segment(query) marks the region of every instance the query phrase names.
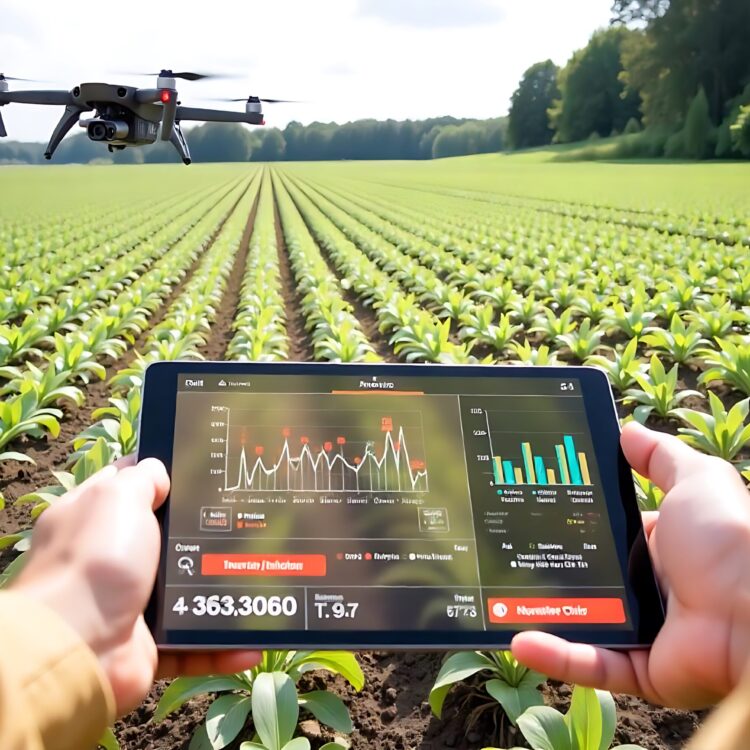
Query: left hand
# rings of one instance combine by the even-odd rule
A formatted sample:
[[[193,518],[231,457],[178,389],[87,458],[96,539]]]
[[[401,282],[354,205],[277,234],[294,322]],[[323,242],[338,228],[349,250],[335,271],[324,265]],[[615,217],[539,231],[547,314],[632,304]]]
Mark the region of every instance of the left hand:
[[[170,481],[163,464],[155,459],[146,459],[137,464],[131,456],[102,470],[68,493],[55,505],[47,509],[37,521],[29,561],[12,588],[19,593],[34,598],[52,609],[75,629],[96,655],[112,687],[119,715],[138,705],[148,692],[155,677],[231,673],[254,667],[262,656],[257,650],[213,653],[159,654],[143,616],[155,580],[160,554],[160,530],[153,511],[163,503],[169,491]]]

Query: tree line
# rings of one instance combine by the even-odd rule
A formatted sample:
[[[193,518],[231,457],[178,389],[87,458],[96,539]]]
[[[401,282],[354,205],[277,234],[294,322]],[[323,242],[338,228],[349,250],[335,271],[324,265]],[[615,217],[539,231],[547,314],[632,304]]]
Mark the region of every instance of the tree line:
[[[613,155],[627,157],[713,158],[750,156],[750,2],[746,0],[614,0],[611,27],[596,31],[584,48],[576,51],[561,69],[550,60],[538,62],[526,70],[512,98],[508,126],[508,141],[511,148],[528,148],[625,134]]]
[[[239,124],[207,123],[185,131],[193,161],[200,162],[339,160],[408,159],[414,160],[494,152],[503,150],[507,119],[471,120],[446,116],[423,120],[387,121],[361,120],[342,124],[313,122],[310,126],[291,121],[283,130],[274,128],[258,128],[250,130]],[[84,132],[63,140],[55,155],[54,163],[83,163],[111,161],[115,163],[148,163],[179,162],[179,157],[171,144],[161,142],[141,148],[129,148],[109,154],[102,144],[90,141]],[[0,163],[43,163],[43,143],[0,142]]]

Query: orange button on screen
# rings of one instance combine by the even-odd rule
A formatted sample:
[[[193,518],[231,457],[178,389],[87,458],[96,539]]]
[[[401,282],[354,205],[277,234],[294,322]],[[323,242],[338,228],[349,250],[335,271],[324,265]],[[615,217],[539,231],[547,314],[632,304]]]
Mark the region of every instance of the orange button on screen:
[[[620,624],[626,621],[623,601],[618,598],[489,598],[487,602],[490,623],[522,624],[527,623],[549,623]]]
[[[245,576],[326,576],[326,556],[317,554],[301,555],[269,554],[203,554],[201,564],[201,574],[207,576],[230,576],[234,575]]]

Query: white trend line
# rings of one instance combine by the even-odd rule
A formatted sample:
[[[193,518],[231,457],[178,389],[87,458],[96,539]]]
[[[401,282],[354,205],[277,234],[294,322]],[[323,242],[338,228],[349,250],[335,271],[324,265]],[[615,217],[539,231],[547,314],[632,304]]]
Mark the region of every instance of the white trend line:
[[[395,461],[399,487],[393,490],[385,489],[373,490],[372,485],[372,475],[370,475],[370,491],[401,491],[401,468],[402,454],[408,473],[412,492],[423,478],[427,483],[427,471],[412,470],[404,434],[403,427],[400,427],[396,445],[393,443],[391,430],[386,433],[384,448],[382,458],[378,459],[368,443],[360,464],[351,464],[340,452],[331,458],[324,448],[315,457],[307,443],[296,458],[291,456],[289,442],[286,438],[278,461],[270,467],[266,467],[262,457],[258,456],[252,468],[248,470],[246,451],[244,445],[241,452],[237,485],[229,486],[225,490],[252,490],[256,477],[274,475],[274,489],[279,489],[276,480],[280,468],[285,464],[287,468],[287,490],[291,490],[291,471],[299,472],[303,469],[303,460],[307,460],[315,475],[315,490],[317,490],[317,470],[324,461],[329,473],[329,488],[330,490],[331,471],[339,462],[342,466],[342,492],[346,489],[343,485],[345,482],[344,469],[349,469],[355,473],[357,480],[357,491],[360,491],[359,473],[369,460],[374,463],[379,473],[383,467],[390,453]],[[307,489],[301,486],[300,490]]]

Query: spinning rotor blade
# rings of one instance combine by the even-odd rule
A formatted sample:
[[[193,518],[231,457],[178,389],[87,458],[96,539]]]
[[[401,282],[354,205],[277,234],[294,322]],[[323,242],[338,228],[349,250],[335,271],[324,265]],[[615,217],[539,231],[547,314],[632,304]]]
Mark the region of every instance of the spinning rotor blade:
[[[34,79],[30,79],[8,76],[3,75],[5,74],[0,73],[0,80],[14,81],[31,82],[39,82]]]
[[[227,78],[231,78],[236,77],[230,74],[210,73],[203,73],[184,71],[174,72],[168,69],[155,72],[135,72],[123,73],[129,75],[166,77],[180,79],[190,81],[197,81],[206,79]]]
[[[250,97],[232,98],[213,98],[212,101],[233,102],[238,102],[249,101],[254,99],[261,102],[268,103],[304,103],[299,100],[288,100],[254,97]]]

